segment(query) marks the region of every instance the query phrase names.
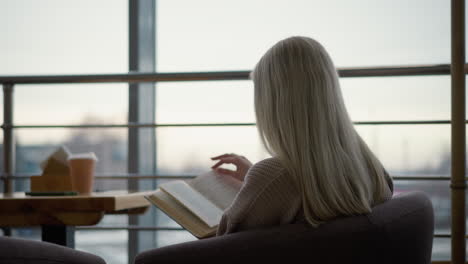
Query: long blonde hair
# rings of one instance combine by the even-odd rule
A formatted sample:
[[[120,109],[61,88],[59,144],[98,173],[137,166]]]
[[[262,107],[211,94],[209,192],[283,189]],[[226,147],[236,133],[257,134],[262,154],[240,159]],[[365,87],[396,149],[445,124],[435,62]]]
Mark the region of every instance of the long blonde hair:
[[[386,186],[385,171],[382,165],[355,130],[345,107],[335,66],[323,46],[313,39],[304,37],[291,37],[277,43],[261,58],[251,75],[254,83],[257,126],[262,142],[270,154],[277,157],[295,180],[302,196],[304,214],[308,222],[313,226],[342,215],[356,215],[370,212],[372,204],[382,202]]]

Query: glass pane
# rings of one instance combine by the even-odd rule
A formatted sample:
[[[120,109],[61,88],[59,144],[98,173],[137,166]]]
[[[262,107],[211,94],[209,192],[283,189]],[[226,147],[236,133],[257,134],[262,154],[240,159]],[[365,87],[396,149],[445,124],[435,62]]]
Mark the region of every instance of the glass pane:
[[[162,174],[195,174],[208,170],[213,163],[209,157],[225,153],[236,153],[244,155],[254,163],[268,156],[259,140],[256,128],[252,127],[195,127],[173,128],[158,128],[157,133],[158,172]],[[356,125],[356,129],[369,146],[380,159],[389,172],[393,175],[448,175],[450,171],[450,129],[448,125],[407,125],[403,126],[393,125],[371,126]]]
[[[209,158],[217,155],[227,153],[235,153],[243,155],[253,162],[257,162],[269,156],[260,144],[256,127],[251,127],[195,127],[173,128],[158,128],[156,133],[157,139],[157,163],[158,173],[163,174],[195,174],[207,171],[215,163]]]
[[[406,120],[450,120],[450,114],[451,97],[450,86],[450,76],[415,76],[413,77],[389,77],[367,78],[341,78],[340,81],[344,98],[349,113],[353,121],[384,121],[389,120],[393,121]]]
[[[71,1],[49,0],[40,1],[28,0],[18,1],[0,1],[0,34],[2,38],[0,45],[0,75],[57,74],[97,73],[128,72],[128,1],[123,0],[85,1]]]
[[[376,126],[356,125],[355,128],[364,140],[384,165],[391,175],[410,175],[425,176],[435,175],[439,176],[444,175],[449,175],[450,171],[450,125],[382,125]]]
[[[160,247],[166,246],[179,243],[198,240],[197,239],[197,238],[190,234],[189,232],[185,231],[158,231],[156,232],[157,240],[157,246]]]
[[[338,67],[354,66],[449,63],[450,53],[450,3],[446,1],[430,0],[407,1],[403,0],[378,2],[371,0],[347,1],[336,0],[326,1],[321,0],[307,1],[303,0],[283,1],[251,1],[247,0],[231,1],[202,0],[198,1],[164,0],[158,1],[157,16],[158,31],[157,66],[158,71],[191,71],[251,69],[268,48],[281,39],[296,35],[308,36],[316,39],[325,46]]]
[[[113,215],[104,215],[104,217],[102,219],[96,226],[123,226],[128,225],[128,216],[127,214],[123,214],[119,215],[120,214],[117,214]]]
[[[253,83],[250,81],[229,81],[219,82],[216,81],[212,82],[182,82],[160,83],[157,85],[156,104],[156,119],[158,123],[234,123],[255,122],[253,103]]]
[[[450,261],[451,259],[451,239],[449,238],[434,238],[433,242],[432,257],[432,261]],[[467,249],[467,254],[468,252],[468,247]]]
[[[73,124],[77,125],[84,124],[123,124],[128,122],[127,116],[128,110],[128,85],[121,83],[112,83],[108,84],[63,84],[57,85],[53,84],[41,85],[15,85],[15,91],[14,114],[14,123],[17,125],[68,125]]]
[[[96,192],[112,191],[119,190],[128,190],[128,180],[126,179],[102,179],[96,178],[94,182],[94,187]],[[105,173],[108,174],[110,173]]]
[[[401,193],[415,191],[421,191],[427,194],[430,198],[434,209],[435,221],[435,234],[451,234],[451,201],[450,190],[449,186],[450,182],[448,181],[402,181],[394,180],[394,195],[397,195]]]
[[[13,238],[14,237],[32,240],[39,241],[41,241],[41,229],[37,227],[26,227],[24,228],[13,228],[11,229],[12,233]]]
[[[128,263],[128,230],[114,230],[104,231],[88,230],[90,231],[82,230],[78,230],[75,235],[76,245],[76,249],[85,251],[97,255],[101,257],[108,263],[124,264]]]
[[[343,94],[349,114],[354,121],[444,120],[450,120],[450,76],[433,76],[425,77],[417,76],[415,77],[348,78],[340,78]],[[228,81],[224,82],[187,82],[159,83],[157,88],[156,105],[157,123],[244,123],[255,122],[253,99],[253,83],[249,81]]]
[[[155,211],[157,220],[156,225],[160,227],[183,228],[181,226],[166,214],[162,211],[159,208],[155,207]]]
[[[19,129],[15,130],[17,141],[17,150],[16,172],[21,173],[25,173],[33,175],[42,173],[39,165],[41,161],[45,159],[61,145],[65,145],[72,153],[91,152],[95,152],[99,160],[96,164],[96,174],[121,173],[126,173],[127,169],[127,128],[107,128],[105,129]],[[107,181],[100,181],[95,188],[103,188],[99,184]]]
[[[450,238],[434,238],[433,242],[432,257],[431,261],[449,261],[451,258],[451,242]]]

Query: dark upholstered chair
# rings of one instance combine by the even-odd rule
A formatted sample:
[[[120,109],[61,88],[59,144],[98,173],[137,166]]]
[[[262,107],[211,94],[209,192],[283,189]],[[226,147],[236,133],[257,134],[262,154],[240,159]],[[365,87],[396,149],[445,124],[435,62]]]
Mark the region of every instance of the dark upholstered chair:
[[[303,223],[298,223],[262,229],[245,231],[222,236],[168,246],[140,253],[135,260],[135,264],[184,263],[255,263],[272,263],[323,263],[396,264],[425,264],[430,263],[434,228],[434,220],[432,204],[427,196],[421,192],[410,192],[395,196],[392,200],[380,205],[376,206],[371,214],[358,216],[340,218],[329,222],[317,228],[312,228]]]
[[[15,238],[7,237],[0,237],[0,264],[105,264],[105,261],[101,258],[92,254],[57,245],[49,243]]]

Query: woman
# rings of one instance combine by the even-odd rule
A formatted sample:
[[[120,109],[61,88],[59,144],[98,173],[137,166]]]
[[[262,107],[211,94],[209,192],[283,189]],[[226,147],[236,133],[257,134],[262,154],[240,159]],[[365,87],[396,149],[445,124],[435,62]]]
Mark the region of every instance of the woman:
[[[262,142],[272,157],[253,165],[244,157],[233,154],[225,154],[211,159],[219,161],[212,169],[232,176],[243,182],[242,188],[229,208],[225,211],[218,228],[218,235],[249,229],[283,224],[304,220],[314,227],[340,216],[364,214],[369,213],[372,207],[391,198],[393,190],[392,182],[382,165],[355,130],[345,107],[341,92],[336,69],[326,50],[314,39],[303,37],[292,37],[279,42],[269,49],[256,66],[251,75],[254,83],[257,126]],[[236,172],[218,167],[226,163],[236,165]]]

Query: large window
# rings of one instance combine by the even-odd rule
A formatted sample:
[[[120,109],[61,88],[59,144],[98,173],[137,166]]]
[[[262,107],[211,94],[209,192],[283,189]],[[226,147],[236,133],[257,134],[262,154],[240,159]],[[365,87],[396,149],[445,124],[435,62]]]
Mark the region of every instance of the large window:
[[[123,0],[97,1],[67,1],[53,0],[39,1],[29,0],[11,1],[0,1],[0,34],[2,38],[0,45],[0,75],[48,75],[122,73],[128,72],[128,1]],[[110,83],[108,84],[70,84],[14,85],[14,125],[69,125],[126,123],[128,114],[128,84]],[[24,175],[36,175],[40,173],[39,163],[57,147],[64,144],[73,152],[95,151],[100,160],[97,165],[97,174],[127,173],[127,128],[97,129],[63,128],[20,128],[14,130],[16,141],[16,173]],[[104,257],[108,263],[127,263],[127,243],[128,239],[126,230],[108,231],[80,231],[76,232],[76,248],[92,252]],[[127,189],[127,181],[96,181],[96,189],[101,190]],[[12,235],[40,239],[40,229],[15,229]],[[119,216],[106,216],[99,225],[127,225],[127,218]],[[17,190],[29,190],[29,182],[22,180],[15,181]],[[1,119],[3,121],[3,107],[0,107]]]
[[[223,1],[206,0],[192,1],[163,1],[158,1],[157,16],[157,70],[163,72],[250,70],[266,50],[279,40],[292,35],[301,35],[313,37],[323,44],[329,52],[337,67],[375,67],[382,66],[446,64],[450,62],[450,1],[374,1],[370,0],[348,1]],[[450,119],[450,76],[411,76],[403,77],[341,78],[340,80],[347,107],[353,121],[425,121]],[[358,131],[393,176],[446,176],[450,174],[450,124],[410,125],[355,125]],[[254,122],[252,83],[248,81],[225,82],[161,83],[157,85],[156,117],[158,123],[211,123]],[[158,143],[158,169],[178,173],[197,173],[207,168],[210,163],[208,157],[219,153],[240,152],[255,162],[267,156],[257,138],[255,129],[247,127],[185,128],[158,128],[156,135]],[[436,234],[450,234],[450,194],[448,181],[395,181],[395,191],[422,190],[430,195],[435,208]],[[433,260],[450,260],[450,239],[438,237],[434,241]]]
[[[260,1],[158,0],[155,12],[156,37],[155,54],[156,72],[187,72],[251,70],[263,53],[278,40],[294,35],[310,36],[322,43],[329,52],[338,68],[446,64],[450,62],[450,2],[435,0],[360,1],[322,0]],[[129,69],[129,2],[124,0],[86,1],[35,0],[5,1],[0,1],[0,75],[42,75],[126,73]],[[448,176],[450,172],[450,124],[411,124],[415,121],[450,120],[450,76],[375,77],[340,78],[341,86],[352,121],[406,121],[410,124],[356,124],[357,130],[393,176]],[[22,127],[13,130],[16,137],[16,174],[35,175],[40,173],[39,161],[63,143],[74,152],[95,151],[99,158],[97,174],[120,175],[128,172],[129,128],[45,128],[50,125],[125,124],[129,118],[129,93],[127,83],[94,84],[41,84],[15,85],[14,124]],[[239,153],[256,162],[269,156],[259,142],[255,126],[218,126],[227,123],[255,123],[252,81],[156,82],[155,106],[143,110],[156,114],[156,124],[184,124],[189,126],[156,127],[154,134],[156,154],[154,161],[157,175],[195,175],[210,168],[210,156],[225,153]],[[128,263],[129,240],[135,239],[125,227],[132,224],[125,216],[107,216],[96,228],[81,228],[76,235],[77,248],[100,255],[109,263]],[[450,260],[450,194],[448,181],[395,180],[395,191],[422,190],[430,195],[435,209],[437,236],[434,241],[433,260]],[[151,231],[149,227],[180,227],[158,210],[153,208],[140,220],[147,228],[136,232],[140,250],[196,239],[187,232],[182,230]],[[99,180],[95,184],[98,190],[128,189],[127,178]],[[39,239],[39,229],[16,229],[15,235]],[[17,180],[17,190],[28,190],[28,180]],[[116,227],[116,230],[103,230],[98,227]],[[214,124],[201,127],[196,124]]]

